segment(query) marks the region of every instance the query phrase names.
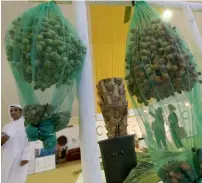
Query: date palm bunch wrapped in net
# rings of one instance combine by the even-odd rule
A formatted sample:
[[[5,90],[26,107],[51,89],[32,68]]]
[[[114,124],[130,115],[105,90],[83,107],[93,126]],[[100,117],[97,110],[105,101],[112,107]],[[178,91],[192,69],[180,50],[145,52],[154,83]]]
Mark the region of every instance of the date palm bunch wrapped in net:
[[[107,78],[109,79],[104,79],[99,81],[97,88],[99,99],[99,103],[104,119],[107,131],[108,131],[107,134],[108,138],[113,138],[117,136],[126,136],[127,134],[127,129],[128,103],[126,99],[126,95],[125,91],[124,82],[122,78]]]
[[[177,28],[171,24],[163,20],[157,12],[153,9],[144,1],[138,1],[135,5],[135,10],[131,22],[128,34],[126,56],[126,80],[128,89],[134,109],[141,120],[138,120],[139,126],[142,127],[142,131],[146,136],[148,146],[150,155],[155,168],[159,173],[160,178],[165,182],[186,182],[189,178],[192,183],[199,175],[195,173],[199,171],[199,165],[197,171],[194,167],[192,147],[199,148],[202,146],[202,96],[200,82],[200,78],[201,72],[198,71],[197,63],[201,61],[196,59],[186,43],[181,36]],[[177,174],[173,174],[172,170],[176,170]],[[182,177],[186,174],[191,174],[188,176]]]
[[[53,2],[47,2],[34,7],[25,12],[14,20],[13,20],[6,33],[6,52],[8,61],[16,82],[21,103],[24,107],[24,114],[27,127],[28,138],[31,140],[41,140],[47,144],[44,139],[49,139],[49,142],[53,142],[52,146],[56,144],[55,132],[66,127],[70,119],[71,110],[76,91],[76,83],[78,83],[80,75],[85,58],[86,52],[86,48],[81,41],[77,34],[77,32],[63,15],[59,7]]]

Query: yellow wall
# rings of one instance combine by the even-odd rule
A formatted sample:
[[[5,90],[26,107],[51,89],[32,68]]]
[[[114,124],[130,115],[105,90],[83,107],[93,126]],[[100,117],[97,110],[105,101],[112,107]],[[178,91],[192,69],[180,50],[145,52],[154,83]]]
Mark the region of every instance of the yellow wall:
[[[124,62],[126,43],[127,33],[129,24],[123,24],[124,17],[124,13],[125,7],[121,6],[92,5],[90,6],[91,28],[92,34],[93,54],[95,82],[97,84],[99,80],[110,77],[124,77]],[[101,112],[98,106],[97,107],[97,112]]]
[[[106,78],[113,77],[120,77],[124,78],[124,73],[125,69],[124,66],[125,56],[126,44],[127,34],[130,23],[124,24],[124,18],[125,8],[124,6],[110,5],[91,5],[90,8],[91,34],[92,32],[92,45],[94,68],[95,84],[97,84],[99,80]],[[98,105],[96,107],[96,112],[100,114],[100,109]],[[129,108],[133,107],[132,106],[129,100]],[[162,13],[162,8],[157,10]],[[98,97],[96,99],[98,102]]]

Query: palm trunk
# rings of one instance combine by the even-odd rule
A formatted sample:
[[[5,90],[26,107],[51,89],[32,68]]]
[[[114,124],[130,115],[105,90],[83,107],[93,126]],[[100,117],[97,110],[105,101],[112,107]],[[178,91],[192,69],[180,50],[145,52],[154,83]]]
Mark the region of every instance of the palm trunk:
[[[108,138],[112,138],[118,136],[126,136],[127,134],[127,119],[128,103],[126,99],[126,97],[123,79],[119,78],[110,78],[108,79],[100,80],[97,86],[98,93],[100,100],[99,104],[103,115],[107,131],[108,131],[107,134]]]

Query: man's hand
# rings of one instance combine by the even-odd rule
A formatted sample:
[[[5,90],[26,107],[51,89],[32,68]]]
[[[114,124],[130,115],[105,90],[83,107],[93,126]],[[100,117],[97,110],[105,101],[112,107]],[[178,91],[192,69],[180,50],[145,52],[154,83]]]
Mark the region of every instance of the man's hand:
[[[7,139],[8,141],[10,137],[8,135],[4,134],[1,136],[1,146],[3,146],[7,141]]]
[[[29,161],[27,160],[22,160],[20,164],[21,167],[27,164],[28,164]]]

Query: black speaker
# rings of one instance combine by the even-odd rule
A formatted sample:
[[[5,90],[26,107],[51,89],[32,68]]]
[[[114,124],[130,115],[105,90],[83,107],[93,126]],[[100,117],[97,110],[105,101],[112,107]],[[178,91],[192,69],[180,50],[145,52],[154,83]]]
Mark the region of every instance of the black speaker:
[[[136,154],[134,144],[134,135],[132,135],[128,136],[118,137],[101,141],[99,143],[102,158],[103,166],[105,173],[107,183],[123,183],[123,182],[126,178],[132,169],[137,166]]]

